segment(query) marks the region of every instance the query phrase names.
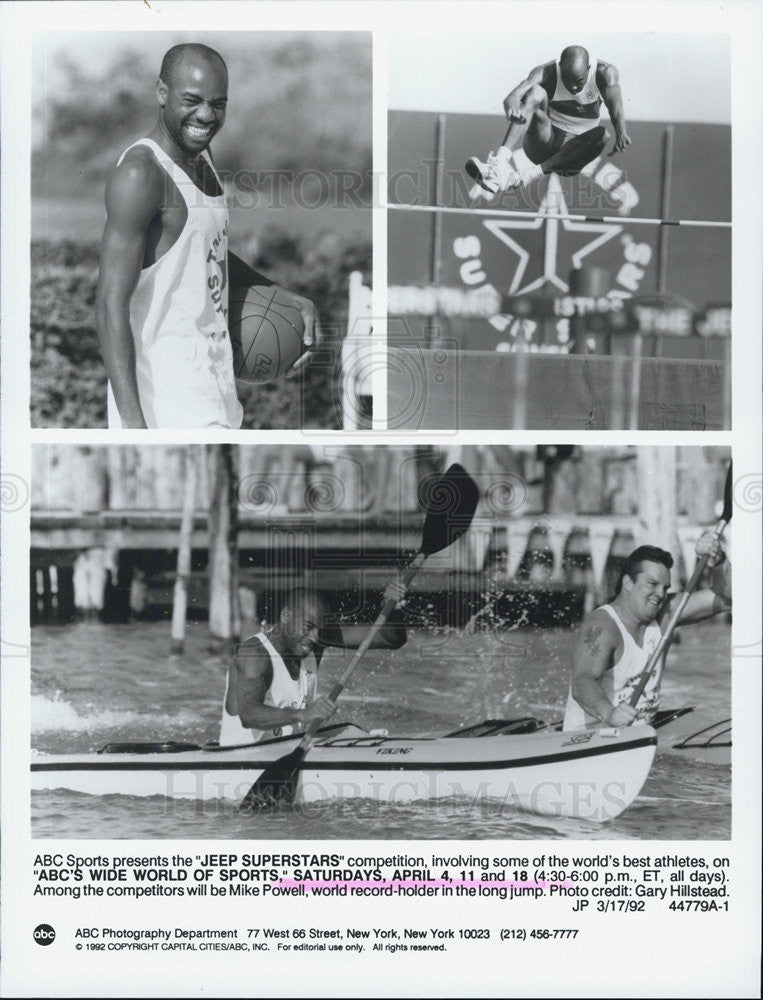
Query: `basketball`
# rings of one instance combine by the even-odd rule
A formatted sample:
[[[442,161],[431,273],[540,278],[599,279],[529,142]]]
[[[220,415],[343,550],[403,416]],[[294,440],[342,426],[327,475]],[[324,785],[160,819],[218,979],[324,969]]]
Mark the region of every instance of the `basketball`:
[[[283,377],[306,349],[303,342],[304,322],[300,310],[290,302],[277,286],[256,285],[232,290],[229,302],[229,329],[233,351],[235,377],[239,380],[258,384],[271,383]]]

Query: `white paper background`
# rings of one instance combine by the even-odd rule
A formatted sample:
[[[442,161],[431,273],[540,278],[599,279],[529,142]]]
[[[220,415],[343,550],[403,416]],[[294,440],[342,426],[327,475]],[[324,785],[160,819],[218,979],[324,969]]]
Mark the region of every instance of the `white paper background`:
[[[540,995],[757,996],[760,928],[760,385],[761,369],[760,16],[757,4],[497,3],[317,3],[267,4],[66,3],[2,5],[2,620],[2,994],[8,996],[191,996]],[[585,915],[572,924],[567,910],[512,908],[510,923],[500,901],[450,907],[444,900],[408,903],[321,901],[270,903],[265,908],[245,899],[176,903],[47,900],[32,904],[32,858],[52,845],[29,839],[29,758],[28,563],[28,504],[23,503],[31,442],[133,442],[146,440],[139,432],[29,431],[28,332],[29,234],[30,34],[34,30],[100,31],[129,30],[370,30],[374,32],[375,171],[381,174],[385,163],[388,32],[463,32],[466,24],[494,32],[572,31],[577,39],[582,25],[603,32],[729,32],[732,37],[733,180],[733,430],[728,433],[628,433],[627,443],[732,445],[737,482],[746,476],[752,502],[735,510],[735,601],[733,633],[733,835],[731,843],[607,843],[607,849],[647,855],[655,852],[729,854],[736,877],[731,912],[694,918],[677,914],[604,920]],[[450,950],[440,957],[375,954],[258,960],[251,954],[146,955],[126,953],[97,956],[38,948],[30,931],[41,920],[60,927],[102,925],[123,920],[136,926],[389,926],[580,926],[579,940],[561,945],[491,943]],[[494,852],[535,854],[552,846],[558,853],[599,852],[602,843],[513,843],[383,843],[345,845],[356,854]],[[229,849],[229,845],[188,842],[76,842],[54,847],[79,854],[184,854]],[[374,214],[376,316],[385,300],[386,219],[381,207]],[[559,434],[516,431],[462,434],[462,442],[551,443]],[[611,443],[609,433],[567,433],[569,442],[590,445]],[[258,441],[256,432],[207,434],[203,440]],[[195,441],[198,435],[154,431],[153,443]],[[298,432],[270,432],[262,440],[297,442]],[[372,443],[413,441],[415,437],[379,434]],[[528,67],[504,67],[507,82]],[[452,435],[426,434],[443,444]],[[375,389],[385,398],[382,373]]]

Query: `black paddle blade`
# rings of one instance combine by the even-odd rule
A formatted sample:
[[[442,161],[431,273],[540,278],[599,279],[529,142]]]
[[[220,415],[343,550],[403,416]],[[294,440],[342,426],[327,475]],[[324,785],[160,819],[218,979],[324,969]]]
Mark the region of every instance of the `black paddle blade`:
[[[731,519],[733,510],[733,493],[732,470],[732,463],[730,463],[727,472],[724,491],[724,504],[723,511],[721,518],[724,522],[729,523]]]
[[[427,557],[450,546],[467,531],[470,525],[480,497],[480,492],[476,484],[462,466],[456,463],[452,465],[440,476],[425,480],[421,485],[420,498],[426,512],[420,551]]]
[[[239,808],[240,811],[249,814],[271,809],[280,804],[291,804],[295,801],[300,766],[304,757],[304,750],[298,745],[293,751],[266,766],[259,778],[248,791]]]

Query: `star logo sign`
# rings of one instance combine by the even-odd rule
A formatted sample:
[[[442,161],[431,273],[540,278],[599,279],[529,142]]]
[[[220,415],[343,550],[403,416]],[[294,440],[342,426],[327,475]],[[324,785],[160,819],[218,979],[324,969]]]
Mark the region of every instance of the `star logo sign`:
[[[559,177],[551,173],[536,218],[526,220],[512,219],[484,220],[483,225],[517,257],[514,273],[508,282],[501,283],[509,295],[533,294],[542,291],[553,294],[567,294],[570,290],[566,279],[570,268],[579,268],[588,262],[589,257],[622,232],[623,227],[616,224],[574,221],[564,217],[569,213]],[[528,237],[521,241],[516,237],[523,232]],[[558,273],[561,265],[563,276]]]

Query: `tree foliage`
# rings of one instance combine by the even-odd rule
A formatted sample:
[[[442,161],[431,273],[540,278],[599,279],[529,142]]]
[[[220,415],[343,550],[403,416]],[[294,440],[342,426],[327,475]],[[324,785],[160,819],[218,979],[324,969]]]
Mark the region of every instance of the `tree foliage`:
[[[94,307],[98,261],[98,245],[70,242],[33,242],[30,328],[31,344],[31,426],[89,428],[106,426],[106,379],[95,328]],[[244,428],[335,428],[340,427],[338,371],[337,366],[340,344],[346,327],[348,278],[351,271],[360,270],[368,281],[371,267],[371,252],[369,243],[327,232],[317,239],[305,240],[282,234],[263,238],[257,259],[249,262],[288,288],[311,297],[319,310],[326,333],[326,348],[296,381],[246,389],[241,393],[245,413]]]
[[[354,171],[364,178],[365,195],[370,196],[371,133],[371,37],[363,33],[293,32],[268,40],[254,33],[212,41],[228,61],[230,81],[228,118],[214,145],[216,157],[227,171],[317,171],[329,177],[336,171]],[[136,44],[128,44],[103,70],[61,51],[53,52],[49,76],[56,78],[55,85],[46,85],[47,76],[38,83],[35,105],[36,138],[32,159],[33,196],[38,198],[83,193],[102,184],[126,145],[150,131],[158,113],[154,90],[158,68],[154,54],[149,55]]]

